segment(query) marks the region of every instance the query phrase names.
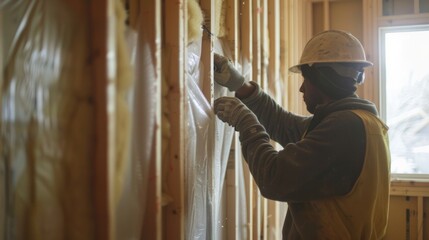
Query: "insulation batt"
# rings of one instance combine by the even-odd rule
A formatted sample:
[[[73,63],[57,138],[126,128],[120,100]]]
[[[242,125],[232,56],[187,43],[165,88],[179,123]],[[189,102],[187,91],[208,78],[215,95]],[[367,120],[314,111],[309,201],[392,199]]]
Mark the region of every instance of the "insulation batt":
[[[187,1],[188,11],[187,21],[188,27],[188,44],[191,42],[200,40],[201,38],[201,33],[202,25],[204,20],[202,11],[197,1],[195,0],[189,0]]]
[[[116,85],[116,106],[115,139],[116,143],[115,176],[115,203],[118,203],[122,192],[124,181],[124,175],[128,161],[130,161],[130,136],[132,120],[131,119],[130,105],[127,101],[133,81],[132,70],[129,53],[129,49],[127,48],[125,36],[126,30],[125,26],[126,14],[124,7],[121,0],[115,1],[116,31],[116,58],[117,69],[115,87]]]

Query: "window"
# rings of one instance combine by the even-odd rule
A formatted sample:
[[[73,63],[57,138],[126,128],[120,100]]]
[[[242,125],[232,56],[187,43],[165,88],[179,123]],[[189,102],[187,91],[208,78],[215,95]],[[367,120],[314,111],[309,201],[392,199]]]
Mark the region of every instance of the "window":
[[[389,134],[392,160],[391,163],[391,169],[392,175],[417,178],[420,177],[429,177],[429,49],[428,45],[429,41],[429,25],[419,26],[393,27],[380,28],[381,95],[381,115],[389,127]]]

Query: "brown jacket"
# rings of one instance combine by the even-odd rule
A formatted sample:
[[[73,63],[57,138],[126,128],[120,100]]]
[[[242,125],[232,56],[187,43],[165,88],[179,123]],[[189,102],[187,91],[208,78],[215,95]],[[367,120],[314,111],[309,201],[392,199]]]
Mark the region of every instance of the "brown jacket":
[[[277,104],[255,84],[258,88],[253,95],[242,100],[255,114],[266,130],[271,139],[277,142],[282,146],[284,150],[277,151],[266,141],[267,137],[262,137],[250,142],[242,138],[242,151],[251,172],[263,196],[270,199],[287,202],[289,207],[283,230],[283,239],[304,239],[305,234],[299,232],[293,213],[298,211],[302,204],[312,201],[321,201],[347,195],[353,188],[361,172],[365,157],[366,139],[365,128],[361,118],[350,110],[363,110],[377,116],[375,105],[354,95],[317,108],[314,116],[306,117],[293,114],[283,109]]]

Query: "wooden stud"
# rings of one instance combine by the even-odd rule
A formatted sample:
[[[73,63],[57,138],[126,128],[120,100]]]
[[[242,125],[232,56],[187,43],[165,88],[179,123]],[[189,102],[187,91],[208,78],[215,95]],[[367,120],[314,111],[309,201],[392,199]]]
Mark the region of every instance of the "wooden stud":
[[[240,212],[239,213],[241,203],[239,198],[240,194],[240,185],[239,176],[241,176],[241,168],[235,166],[241,166],[241,147],[238,138],[238,133],[236,133],[234,139],[234,149],[231,153],[230,163],[228,168],[230,172],[230,176],[227,176],[227,181],[234,185],[235,189],[230,191],[229,198],[227,202],[227,207],[232,206],[233,207],[232,211],[228,212],[226,216],[228,220],[227,229],[228,235],[228,239],[240,239],[242,228],[239,216]],[[232,61],[236,67],[240,60],[240,46],[239,17],[240,15],[239,2],[234,0],[226,0],[226,19],[227,29],[226,36],[227,43],[232,54]]]
[[[420,14],[420,0],[414,0],[414,15],[416,15]]]
[[[419,240],[423,240],[424,232],[423,234],[424,216],[423,199],[423,197],[419,196],[421,197],[417,197],[417,239]]]
[[[330,5],[329,0],[324,0],[323,3],[323,9],[324,15],[323,13],[324,19],[323,18],[324,26],[324,30],[329,30],[330,28]]]
[[[278,103],[282,105],[284,98],[281,96],[284,96],[285,86],[282,82],[281,71],[288,70],[284,66],[281,68],[281,47],[281,35],[286,30],[281,28],[281,16],[285,15],[286,12],[280,15],[281,3],[285,1],[273,0],[275,1],[268,1],[268,13],[269,45],[270,52],[269,57],[269,73],[270,79],[268,79],[271,92]],[[264,216],[265,220],[264,229],[264,239],[268,239],[272,238],[272,230],[274,232],[276,240],[281,238],[282,222],[280,219],[279,202],[264,199]],[[278,146],[275,148],[279,149],[279,144],[272,142],[273,146]],[[288,78],[286,74],[284,78]]]
[[[227,220],[226,225],[226,239],[237,239],[237,226],[238,228],[237,222],[238,208],[237,204],[238,202],[237,193],[236,193],[239,186],[237,183],[236,178],[237,178],[235,168],[236,170],[235,163],[235,155],[232,155],[236,152],[232,150],[232,154],[228,160],[228,164],[226,172],[225,180],[226,186],[226,206],[223,208],[227,210],[224,215]]]
[[[200,3],[201,8],[204,14],[204,29],[202,42],[201,55],[201,61],[205,64],[205,69],[203,79],[202,91],[211,106],[214,100],[214,93],[213,70],[213,40],[211,35],[214,31],[215,25],[214,27],[215,22],[213,18],[216,16],[214,12],[215,8],[213,0],[201,0]]]
[[[253,18],[256,14],[255,15],[253,4],[253,0],[246,0],[242,2],[241,9],[241,43],[242,49],[241,54],[243,62],[249,61],[249,64],[252,64],[252,69],[250,73],[251,80],[255,81],[254,75],[253,62]],[[246,192],[247,214],[247,218],[248,222],[247,226],[247,239],[252,238],[253,234],[253,204],[254,206],[253,197],[253,179],[249,171],[246,163],[241,158],[241,152],[238,156],[237,152],[236,163],[238,164],[242,164],[243,170],[243,174]],[[241,148],[237,144],[235,149],[237,150]]]
[[[9,211],[11,210],[10,203],[10,184],[11,180],[10,167],[10,161],[9,157],[4,157],[3,155],[2,159],[4,163],[0,167],[0,173],[1,171],[0,178],[2,182],[0,189],[0,195],[3,196],[0,200],[0,236],[6,239],[9,239],[9,224],[7,224],[6,216],[10,214]],[[4,16],[2,11],[0,11],[0,36],[4,36],[4,24],[3,20]],[[0,75],[0,94],[3,95],[4,73],[4,69]],[[0,37],[0,52],[2,53],[4,52],[3,37]],[[0,58],[0,66],[4,66],[3,64],[4,60],[2,55]],[[0,106],[3,106],[2,101],[4,97],[0,97]],[[2,111],[0,111],[0,119],[4,120],[2,116]],[[4,146],[0,147],[0,151],[4,152]]]
[[[263,6],[260,2],[264,0],[253,0],[253,11],[254,15],[253,20],[253,59],[252,63],[253,75],[253,81],[257,82],[263,88],[262,73],[262,32],[263,10],[264,12]],[[250,235],[252,239],[257,239],[261,238],[261,197],[257,186],[252,177],[248,180],[251,181],[249,189],[252,195],[251,196],[253,205],[250,205],[253,211],[251,216],[252,220],[252,235]]]
[[[274,76],[270,76],[273,78],[268,79],[268,76],[272,73],[270,68],[271,64],[270,52],[271,48],[271,42],[273,35],[273,29],[269,29],[270,26],[269,21],[269,9],[268,0],[261,0],[261,7],[262,11],[261,20],[261,51],[260,55],[261,81],[261,86],[264,91],[271,94],[275,94],[275,90],[272,86],[276,80]],[[257,198],[259,203],[257,209],[259,209],[257,217],[258,236],[263,239],[267,239],[267,235],[268,219],[267,220],[268,212],[267,213],[268,207],[267,200],[262,196],[258,187],[256,187]],[[277,97],[273,95],[274,99]]]
[[[184,71],[186,62],[185,55],[186,27],[186,17],[187,1],[165,0],[163,7],[164,11],[163,15],[164,29],[164,48],[166,52],[166,65],[163,71],[168,83],[168,102],[170,110],[169,114],[170,124],[169,159],[164,159],[164,164],[167,164],[168,171],[165,185],[167,189],[166,193],[172,198],[172,202],[165,207],[165,220],[163,226],[163,232],[166,239],[185,239],[185,198],[184,157],[186,137],[185,125],[186,123],[185,114],[185,98],[186,94],[184,86],[186,86]]]
[[[227,10],[226,15],[227,33],[226,37],[227,41],[232,53],[232,61],[233,61],[235,65],[237,65],[240,59],[240,49],[239,26],[239,15],[238,2],[240,1],[232,0],[227,0],[226,3],[227,6],[226,9]]]
[[[114,89],[116,72],[115,71],[114,61],[108,60],[116,57],[109,54],[115,54],[115,38],[113,29],[109,26],[114,26],[115,21],[112,1],[93,0],[89,5],[90,45],[91,66],[92,78],[95,84],[94,92],[95,100],[95,132],[96,136],[95,149],[94,174],[94,202],[96,218],[96,239],[105,240],[113,239],[115,233],[113,195],[114,191],[113,186],[113,167],[115,152],[114,144],[115,134],[114,130],[115,128],[115,93]]]
[[[290,65],[288,56],[290,52],[289,45],[288,25],[289,20],[288,5],[288,1],[280,1],[279,9],[282,14],[280,14],[280,30],[281,28],[280,35],[280,66],[281,76],[283,80],[283,91],[287,93],[289,92],[289,67]],[[282,99],[282,104],[285,108],[289,108],[289,101],[287,96]]]
[[[374,66],[369,68],[365,69],[365,73],[366,77],[365,82],[362,86],[362,91],[357,91],[362,97],[370,100],[375,103],[378,109],[380,109],[379,94],[379,72],[378,63],[379,65],[378,56],[378,29],[375,24],[377,20],[379,13],[381,16],[380,4],[381,4],[380,0],[375,2],[371,0],[363,0],[363,45],[367,55],[367,60],[373,62]]]
[[[260,2],[260,0],[253,0],[253,10],[252,35],[253,59],[252,58],[253,79],[256,83],[261,84],[261,74],[262,76],[261,69],[261,16],[263,11]]]
[[[249,63],[252,63],[253,57],[253,43],[252,39],[253,33],[253,11],[252,0],[247,0],[242,2],[241,7],[241,22],[240,26],[241,32],[241,51],[242,59],[246,61],[249,61]]]
[[[283,89],[281,89],[280,78],[280,29],[280,0],[270,0],[268,6],[268,18],[269,40],[269,73],[270,79],[268,80],[270,89],[278,103],[282,103]]]

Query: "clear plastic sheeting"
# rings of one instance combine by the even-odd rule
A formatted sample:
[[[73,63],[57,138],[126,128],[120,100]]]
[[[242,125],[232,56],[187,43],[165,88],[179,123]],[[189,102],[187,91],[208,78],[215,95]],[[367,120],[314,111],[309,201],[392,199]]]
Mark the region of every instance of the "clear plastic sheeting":
[[[94,239],[94,226],[91,181],[91,164],[93,157],[94,141],[93,116],[94,110],[91,81],[85,65],[87,61],[87,34],[85,15],[77,16],[73,9],[55,0],[18,0],[1,2],[3,56],[4,77],[1,87],[1,182],[5,184],[4,191],[5,207],[0,215],[5,226],[0,234],[5,240],[16,239]]]
[[[227,124],[216,118],[215,123],[215,129],[214,144],[215,148],[214,153],[214,159],[212,165],[212,184],[213,190],[211,193],[212,209],[213,213],[212,218],[212,222],[214,229],[212,235],[212,239],[224,239],[223,233],[227,219],[222,214],[224,212],[225,205],[222,201],[222,194],[225,187],[225,178],[228,161],[231,151],[231,146],[235,130]],[[247,226],[246,209],[246,199],[243,185],[237,185],[243,189],[243,191],[239,191],[239,196],[235,196],[241,201],[236,212],[238,213],[236,225],[238,224],[236,235],[239,236],[245,236],[247,229],[240,226]],[[216,53],[220,54],[232,59],[230,51],[226,46],[228,45],[216,39],[214,42],[214,49]],[[225,87],[215,84],[214,95],[214,100],[222,96],[234,96],[234,93],[229,92]],[[244,182],[244,177],[242,168],[242,164],[235,164],[235,166],[238,182]],[[237,66],[238,71],[242,71],[241,66]],[[243,75],[248,77],[248,74],[243,72]],[[248,71],[247,64],[245,70]],[[236,151],[241,151],[240,149],[236,149]]]
[[[224,234],[226,219],[222,214],[225,207],[225,203],[222,199],[222,194],[225,187],[225,182],[226,170],[231,148],[231,144],[235,130],[216,118],[210,105],[200,89],[202,79],[201,74],[205,69],[200,60],[201,50],[201,41],[195,41],[187,46],[187,59],[188,63],[186,75],[187,79],[187,97],[188,101],[187,118],[187,134],[186,139],[187,143],[186,156],[187,202],[188,207],[187,218],[186,239],[224,239]],[[243,227],[238,228],[237,236],[245,236],[246,232],[246,200],[244,187],[238,197],[240,201],[240,209],[238,209],[237,223]],[[214,98],[228,95],[233,97],[233,93],[229,93],[226,88],[220,86],[215,83]],[[244,180],[242,168],[242,164],[236,164],[239,182],[244,185]],[[218,40],[215,40],[215,50],[217,53],[224,54],[221,44]]]
[[[188,62],[186,74],[187,90],[187,101],[188,105],[187,114],[187,131],[186,158],[185,175],[187,180],[188,218],[186,235],[188,239],[209,239],[207,231],[209,229],[208,222],[208,201],[207,197],[208,193],[208,176],[210,156],[209,141],[209,128],[214,115],[208,102],[198,86],[200,75],[200,65],[201,41],[196,41],[189,44],[187,50]]]
[[[149,168],[153,139],[153,134],[156,114],[154,113],[156,105],[155,98],[155,84],[151,82],[154,74],[154,67],[147,44],[138,45],[137,43],[140,42],[142,33],[127,29],[125,33],[126,44],[128,48],[133,66],[139,66],[134,73],[134,79],[138,79],[138,81],[134,81],[130,93],[129,100],[127,104],[131,111],[131,133],[128,137],[131,144],[130,149],[129,158],[122,160],[125,160],[123,173],[118,176],[122,178],[120,188],[116,210],[116,239],[132,240],[133,239],[140,239],[143,221],[144,209],[146,205],[147,187],[149,176]]]

